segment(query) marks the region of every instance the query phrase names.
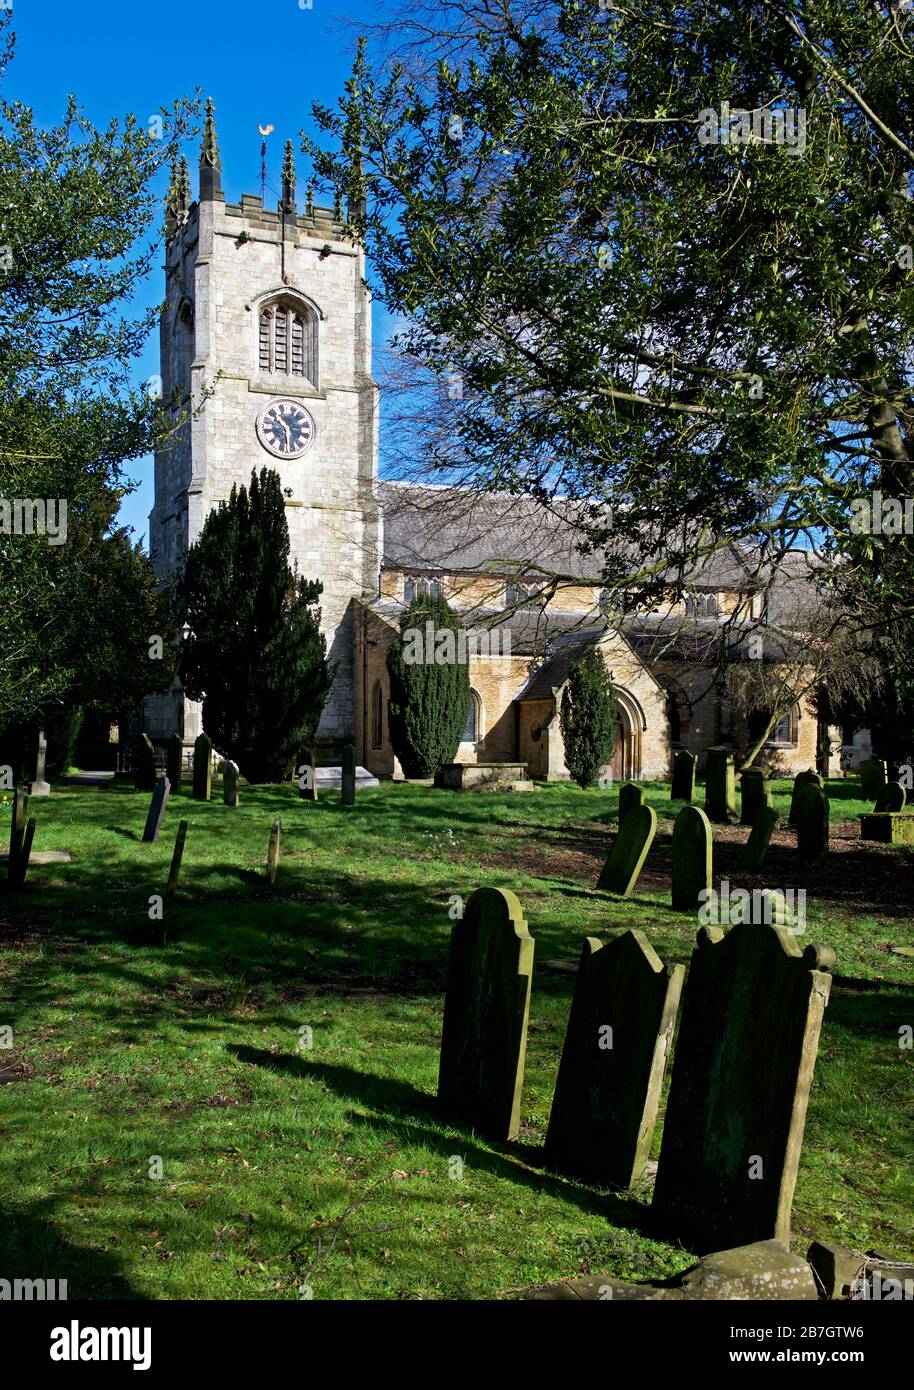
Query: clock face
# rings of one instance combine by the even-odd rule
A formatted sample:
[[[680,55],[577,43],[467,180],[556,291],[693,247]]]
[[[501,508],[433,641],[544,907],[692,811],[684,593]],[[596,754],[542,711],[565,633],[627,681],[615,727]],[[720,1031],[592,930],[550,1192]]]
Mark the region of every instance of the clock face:
[[[316,425],[309,411],[295,400],[279,399],[271,402],[261,410],[257,422],[257,431],[261,444],[274,456],[286,459],[294,459],[303,455],[311,445],[316,433]]]

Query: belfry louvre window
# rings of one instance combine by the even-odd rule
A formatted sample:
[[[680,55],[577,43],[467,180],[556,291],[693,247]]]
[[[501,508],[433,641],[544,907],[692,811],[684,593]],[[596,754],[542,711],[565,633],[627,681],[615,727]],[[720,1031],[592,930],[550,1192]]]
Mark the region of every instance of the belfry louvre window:
[[[258,347],[259,357],[259,370],[263,373],[302,377],[315,387],[317,383],[317,315],[302,306],[280,301],[266,306],[260,310]]]

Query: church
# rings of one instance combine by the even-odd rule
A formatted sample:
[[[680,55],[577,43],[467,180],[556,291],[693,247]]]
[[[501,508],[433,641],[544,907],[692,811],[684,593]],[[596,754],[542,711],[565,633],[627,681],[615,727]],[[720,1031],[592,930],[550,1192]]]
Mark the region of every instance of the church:
[[[379,479],[379,393],[372,376],[371,306],[363,250],[347,235],[341,207],[316,207],[310,190],[300,211],[291,142],[286,144],[278,206],[269,210],[260,196],[244,194],[238,206],[225,202],[213,109],[208,102],[199,165],[199,195],[193,202],[186,160],[174,171],[166,205],[166,293],[160,328],[162,394],[168,399],[189,395],[193,407],[168,448],[157,452],[149,555],[160,578],[173,574],[214,507],[265,465],[279,472],[285,498],[292,560],[301,576],[322,581],[321,621],[336,679],[317,734],[329,762],[342,742],[354,742],[358,763],[379,777],[403,776],[389,741],[386,656],[405,608],[417,593],[441,593],[481,638],[469,657],[471,697],[456,761],[463,764],[523,763],[530,778],[567,779],[558,712],[570,666],[591,645],[602,649],[618,700],[618,724],[612,774],[621,779],[666,779],[674,752],[743,740],[752,730],[732,712],[711,660],[719,624],[738,611],[757,618],[754,568],[735,545],[721,552],[700,572],[683,602],[654,614],[615,613],[600,582],[599,558],[578,552],[571,517],[523,498]],[[761,761],[786,776],[815,765],[833,775],[840,770],[840,731],[821,728],[813,704],[804,698],[772,731]],[[180,732],[188,749],[201,729],[200,709],[176,687],[170,694],[146,699],[143,724],[155,742]],[[704,657],[687,660],[657,635],[672,624],[702,635]]]

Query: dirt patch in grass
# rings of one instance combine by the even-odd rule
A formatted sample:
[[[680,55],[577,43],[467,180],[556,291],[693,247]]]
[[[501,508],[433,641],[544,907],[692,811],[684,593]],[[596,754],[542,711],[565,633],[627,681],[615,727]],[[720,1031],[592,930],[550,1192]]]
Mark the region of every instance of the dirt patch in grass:
[[[14,1082],[30,1080],[34,1076],[35,1068],[30,1062],[15,1055],[6,1059],[0,1059],[0,1085],[10,1084]]]

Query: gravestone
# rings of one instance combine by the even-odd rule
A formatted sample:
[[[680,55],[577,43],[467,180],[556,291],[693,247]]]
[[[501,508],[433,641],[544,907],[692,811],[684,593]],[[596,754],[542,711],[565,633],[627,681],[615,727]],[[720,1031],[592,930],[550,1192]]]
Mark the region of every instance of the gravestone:
[[[629,896],[633,890],[656,832],[657,817],[653,808],[647,805],[641,805],[628,813],[620,826],[597,883],[597,889]]]
[[[239,767],[233,760],[226,760],[223,766],[223,799],[225,805],[235,807],[239,806]]]
[[[773,807],[773,799],[766,774],[761,768],[747,768],[740,775],[740,824],[754,826],[758,811],[763,807]]]
[[[906,802],[906,789],[897,782],[890,782],[880,789],[876,797],[873,809],[875,813],[888,813],[897,814],[904,810]]]
[[[746,924],[724,931],[706,926],[699,931],[685,989],[652,1208],[664,1233],[699,1253],[775,1238],[789,1246],[791,1208],[821,1024],[831,985],[832,950],[812,945],[801,951],[793,936],[780,927]]]
[[[171,736],[167,744],[166,759],[166,775],[171,787],[172,794],[176,794],[180,791],[180,787],[183,769],[183,741],[180,735],[176,733]]]
[[[503,1143],[518,1136],[534,946],[516,894],[508,890],[480,888],[470,896],[463,918],[455,922],[451,934],[439,1068],[438,1103],[444,1113],[491,1140]]]
[[[771,805],[761,805],[758,810],[752,829],[742,854],[741,865],[747,869],[757,869],[761,867],[768,849],[773,831],[779,823],[780,817]]]
[[[212,741],[204,732],[195,739],[193,757],[193,773],[192,794],[194,799],[206,801],[210,800],[212,771]]]
[[[158,925],[158,942],[161,946],[166,944],[171,911],[171,905],[178,886],[181,867],[186,839],[188,824],[187,820],[182,820],[179,824],[166,887],[164,897],[162,917]]]
[[[735,770],[733,751],[725,747],[717,746],[706,749],[705,792],[705,812],[712,822],[726,823],[735,818],[736,814]]]
[[[307,747],[302,749],[297,770],[300,795],[306,800],[316,802],[318,798],[317,774],[315,756],[313,748]]]
[[[710,823],[705,813],[699,807],[687,806],[681,809],[675,821],[672,842],[672,905],[675,910],[690,911],[697,909],[702,901],[701,893],[712,888],[712,857],[713,835]]]
[[[36,821],[33,817],[29,819],[15,856],[10,856],[8,871],[8,885],[11,891],[20,891],[24,886],[30,860],[36,825]]]
[[[549,1168],[589,1182],[628,1188],[641,1177],[647,1163],[684,975],[684,966],[665,966],[641,932],[630,929],[605,945],[595,938],[586,938],[582,952],[545,1143],[545,1157]]]
[[[155,762],[154,748],[148,735],[144,732],[136,736],[133,749],[134,753],[134,781],[135,789],[139,791],[153,791],[158,777]]]
[[[887,767],[884,760],[873,758],[860,762],[859,771],[861,786],[861,797],[865,800],[874,800],[887,782]]]
[[[346,806],[353,806],[355,799],[355,785],[356,773],[355,748],[351,743],[343,744],[341,762],[342,766],[341,771],[342,778],[341,787],[341,805]]]
[[[788,825],[796,825],[796,812],[797,802],[801,788],[807,785],[817,786],[823,789],[824,785],[821,775],[811,768],[796,775],[793,786],[788,821]]]
[[[39,730],[37,737],[37,741],[35,761],[35,774],[30,784],[30,796],[46,796],[50,794],[50,786],[46,779],[47,740],[43,731]]]
[[[271,885],[275,884],[280,856],[280,845],[281,823],[277,817],[272,824],[268,850],[267,877]]]
[[[618,797],[618,822],[620,826],[627,815],[633,810],[643,805],[644,790],[635,783],[625,783],[620,787]]]
[[[697,764],[697,757],[687,750],[681,750],[676,753],[673,763],[671,794],[671,799],[690,801],[694,798]]]
[[[177,890],[188,828],[188,821],[182,820],[179,825],[168,878],[165,895],[165,902],[169,903]]]
[[[797,848],[804,857],[817,858],[829,850],[829,817],[828,800],[822,787],[810,782],[801,785],[796,795],[795,819],[797,838]]]
[[[170,792],[169,778],[165,777],[158,780],[153,792],[142,838],[143,842],[150,843],[155,843],[158,839]]]
[[[9,855],[11,864],[20,854],[28,816],[28,794],[21,783],[15,786],[13,797]]]

